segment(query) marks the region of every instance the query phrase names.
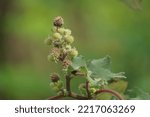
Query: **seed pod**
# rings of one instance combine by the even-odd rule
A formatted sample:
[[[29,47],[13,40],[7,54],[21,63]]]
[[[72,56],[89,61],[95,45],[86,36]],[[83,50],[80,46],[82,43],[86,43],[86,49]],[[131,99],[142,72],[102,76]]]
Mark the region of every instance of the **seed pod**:
[[[53,34],[53,38],[56,39],[61,39],[63,37],[58,33],[57,32]]]
[[[62,35],[64,35],[65,31],[65,29],[63,28],[58,28],[58,32]]]
[[[62,65],[65,70],[66,67],[67,69],[70,64],[71,66],[71,61],[67,59],[64,60]]]
[[[57,27],[61,27],[64,23],[63,18],[60,16],[58,16],[54,18],[54,20],[53,25]]]
[[[69,29],[65,29],[65,35],[71,35],[71,30]]]
[[[70,44],[74,42],[74,40],[73,36],[68,35],[66,36],[65,37],[65,41],[69,44]]]
[[[61,50],[58,48],[55,47],[51,49],[51,52],[55,59],[56,61],[58,59],[61,53]]]
[[[58,82],[59,80],[60,79],[58,74],[54,73],[51,75],[50,74],[51,81],[54,82]]]
[[[72,50],[71,49],[71,45],[67,45],[65,46],[68,51]]]

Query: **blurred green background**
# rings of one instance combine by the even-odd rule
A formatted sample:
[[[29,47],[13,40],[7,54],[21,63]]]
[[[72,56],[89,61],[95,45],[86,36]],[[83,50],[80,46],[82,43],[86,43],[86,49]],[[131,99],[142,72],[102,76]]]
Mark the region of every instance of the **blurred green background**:
[[[133,10],[119,0],[1,0],[0,3],[0,99],[45,99],[51,95],[55,94],[49,86],[50,80],[48,75],[52,72],[60,71],[60,66],[53,63],[49,63],[47,60],[49,49],[43,42],[51,30],[53,17],[60,15],[65,19],[65,27],[70,28],[75,38],[74,46],[76,46],[80,54],[84,55],[86,59],[99,58],[109,54],[112,58],[112,68],[113,72],[125,71],[129,82],[129,89],[137,87],[142,89],[147,92],[150,92],[150,12],[150,0],[143,0],[143,10]],[[77,86],[78,81],[74,81],[72,88],[77,91]]]

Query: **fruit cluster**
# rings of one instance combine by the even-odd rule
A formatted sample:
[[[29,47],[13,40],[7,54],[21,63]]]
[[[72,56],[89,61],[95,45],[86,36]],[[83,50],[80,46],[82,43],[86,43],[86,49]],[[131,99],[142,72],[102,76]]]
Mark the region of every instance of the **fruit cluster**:
[[[46,38],[45,40],[45,44],[51,47],[48,57],[48,61],[54,61],[55,63],[59,63],[58,62],[62,64],[64,72],[65,70],[66,72],[68,68],[71,63],[72,59],[77,56],[78,56],[78,52],[75,47],[73,47],[70,45],[74,42],[74,38],[71,34],[71,30],[70,29],[66,29],[63,27],[62,27],[64,23],[62,18],[59,16],[55,18],[53,22],[54,27],[52,29],[52,36],[48,36],[47,40]],[[58,93],[64,92],[62,93],[65,93],[66,92],[64,88],[63,83],[58,74],[54,73],[53,72],[50,76],[51,80],[50,87],[51,85],[52,89]]]
[[[60,17],[56,17],[54,20],[54,26],[52,30],[52,36],[50,36],[45,40],[45,44],[50,45],[52,47],[50,52],[48,56],[48,60],[50,61],[61,62],[63,66],[64,70],[65,69],[71,64],[71,60],[78,55],[78,52],[75,47],[73,47],[70,45],[74,42],[74,38],[71,34],[71,30],[63,28],[62,26],[63,22],[63,19]]]

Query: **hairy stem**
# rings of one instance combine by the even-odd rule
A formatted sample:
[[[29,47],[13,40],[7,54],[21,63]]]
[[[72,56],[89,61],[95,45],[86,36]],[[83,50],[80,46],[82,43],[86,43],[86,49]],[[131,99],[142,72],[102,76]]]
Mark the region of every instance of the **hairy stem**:
[[[98,90],[94,93],[97,95],[97,94],[106,93],[110,93],[111,94],[120,100],[124,100],[124,98],[117,92],[113,90],[107,89],[101,89],[103,90]]]

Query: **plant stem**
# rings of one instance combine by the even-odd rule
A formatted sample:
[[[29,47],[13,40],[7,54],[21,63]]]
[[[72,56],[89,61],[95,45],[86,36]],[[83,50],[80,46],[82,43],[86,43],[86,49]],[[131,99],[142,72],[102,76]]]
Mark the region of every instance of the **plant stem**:
[[[60,95],[54,96],[49,97],[48,100],[55,100],[60,99],[64,97],[69,97],[80,100],[86,100],[90,99],[90,98],[82,96],[79,95],[73,92],[71,92],[69,96]]]
[[[68,93],[68,96],[72,95],[71,94],[71,86],[70,88],[71,75],[66,75],[66,89]]]
[[[72,92],[71,93],[70,97],[75,98],[73,99],[84,100],[88,100],[90,98],[82,96],[75,94],[77,93]]]
[[[88,98],[91,98],[91,95],[89,89],[89,81],[86,81],[86,88],[85,86]]]
[[[64,97],[64,95],[58,95],[56,96],[52,96],[47,99],[49,100],[56,100]]]
[[[120,100],[124,100],[124,98],[117,92],[113,90],[107,89],[100,89],[102,90],[98,90],[94,93],[97,95],[97,94],[106,93],[110,93],[111,94]]]

